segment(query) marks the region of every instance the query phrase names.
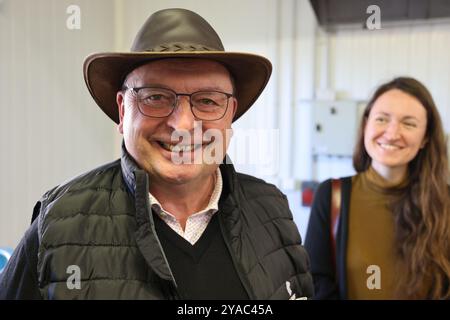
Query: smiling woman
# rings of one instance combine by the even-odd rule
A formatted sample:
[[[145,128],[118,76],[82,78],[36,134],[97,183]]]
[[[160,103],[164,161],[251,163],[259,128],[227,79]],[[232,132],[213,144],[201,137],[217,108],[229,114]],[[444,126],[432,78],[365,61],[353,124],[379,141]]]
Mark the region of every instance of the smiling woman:
[[[305,244],[310,254],[312,270],[316,291],[316,298],[367,299],[450,299],[450,196],[448,182],[449,175],[447,153],[442,123],[431,95],[424,85],[412,78],[397,78],[378,88],[366,107],[361,120],[360,130],[353,158],[353,164],[358,175],[333,181],[328,180],[320,185],[315,197]],[[336,219],[331,219],[330,196],[339,190],[341,184],[340,210]],[[332,221],[337,221],[337,230],[337,234],[332,228]],[[371,276],[367,274],[369,270],[379,270]]]
[[[371,164],[378,173],[388,180],[395,182],[400,182],[407,173],[408,164],[426,144],[425,133],[427,126],[427,112],[422,104],[413,96],[398,89],[392,89],[380,95],[375,101],[366,121],[364,136],[364,145],[367,152],[372,160]]]

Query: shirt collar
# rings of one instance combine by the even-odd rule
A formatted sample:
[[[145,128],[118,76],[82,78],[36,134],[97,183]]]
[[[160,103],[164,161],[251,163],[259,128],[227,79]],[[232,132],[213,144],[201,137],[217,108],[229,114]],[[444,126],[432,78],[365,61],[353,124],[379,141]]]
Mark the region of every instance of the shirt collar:
[[[215,174],[216,176],[216,180],[214,189],[208,204],[205,208],[199,211],[192,214],[191,216],[198,215],[206,213],[214,213],[218,211],[218,205],[221,195],[223,187],[223,182],[221,173],[219,168],[217,168]],[[155,209],[156,213],[160,215],[164,215],[165,214],[174,217],[174,215],[164,209],[158,200],[149,191],[150,204],[152,209]]]

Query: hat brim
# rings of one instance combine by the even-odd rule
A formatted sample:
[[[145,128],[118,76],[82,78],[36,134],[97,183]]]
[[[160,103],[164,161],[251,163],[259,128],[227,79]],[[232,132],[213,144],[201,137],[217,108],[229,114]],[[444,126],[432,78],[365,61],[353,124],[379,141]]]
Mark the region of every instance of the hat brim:
[[[186,52],[157,52],[101,53],[92,54],[85,59],[84,66],[84,78],[87,86],[92,96],[98,105],[114,122],[119,123],[119,118],[118,109],[116,101],[116,95],[119,90],[126,75],[139,65],[155,60],[169,58],[193,58],[213,60],[223,64],[229,71],[233,77],[236,91],[235,93],[238,103],[238,107],[233,122],[243,115],[257,99],[265,87],[270,77],[272,70],[272,66],[269,60],[261,56],[252,54],[216,51],[206,51]]]

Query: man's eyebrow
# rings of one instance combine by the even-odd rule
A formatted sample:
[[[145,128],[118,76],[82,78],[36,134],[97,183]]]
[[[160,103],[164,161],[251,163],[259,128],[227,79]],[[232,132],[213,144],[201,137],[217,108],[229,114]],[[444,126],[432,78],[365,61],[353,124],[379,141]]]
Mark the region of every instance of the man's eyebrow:
[[[138,88],[143,87],[148,87],[163,88],[173,90],[173,89],[166,85],[161,84],[157,83],[145,83],[141,85],[135,85],[134,87]]]
[[[207,87],[203,87],[199,90],[196,91],[216,91],[225,92],[229,91],[222,87],[223,88],[219,87],[213,86],[209,86]],[[232,88],[231,91],[233,90]]]
[[[231,91],[224,88],[219,87],[215,86],[206,86],[204,87],[200,87],[192,91],[192,92],[207,91],[213,91],[226,92]],[[134,87],[151,87],[168,89],[174,91],[175,91],[174,89],[169,86],[163,84],[157,83],[146,83],[146,84]],[[177,92],[176,90],[177,93],[187,93],[185,92]]]

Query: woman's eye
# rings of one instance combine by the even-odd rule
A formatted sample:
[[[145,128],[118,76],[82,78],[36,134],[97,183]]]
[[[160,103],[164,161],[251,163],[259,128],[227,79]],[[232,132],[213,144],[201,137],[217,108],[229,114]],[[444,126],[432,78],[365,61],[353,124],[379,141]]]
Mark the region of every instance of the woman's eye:
[[[408,127],[414,128],[418,126],[414,123],[408,122],[407,122],[404,124]]]

